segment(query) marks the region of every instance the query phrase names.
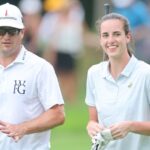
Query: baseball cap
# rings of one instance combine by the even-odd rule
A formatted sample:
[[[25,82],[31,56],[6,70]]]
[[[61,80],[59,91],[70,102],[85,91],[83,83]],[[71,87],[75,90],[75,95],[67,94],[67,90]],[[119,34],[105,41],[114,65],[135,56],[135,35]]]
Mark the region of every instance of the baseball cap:
[[[17,7],[14,5],[7,3],[6,4],[0,5],[0,27],[3,26],[12,27],[20,29],[23,29],[24,27],[24,25],[22,21],[22,14],[18,7]]]

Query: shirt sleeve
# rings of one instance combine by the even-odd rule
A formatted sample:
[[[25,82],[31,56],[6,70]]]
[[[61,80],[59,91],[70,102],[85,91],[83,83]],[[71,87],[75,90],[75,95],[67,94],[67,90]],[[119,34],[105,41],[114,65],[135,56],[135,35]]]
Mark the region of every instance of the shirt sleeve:
[[[58,80],[56,74],[52,65],[46,62],[45,63],[42,67],[38,77],[38,93],[39,93],[38,95],[41,102],[43,106],[46,110],[53,106],[57,104],[64,104],[64,102],[60,88]]]
[[[149,71],[146,77],[146,91],[149,104],[150,104],[150,68]]]
[[[86,92],[85,103],[90,106],[95,106],[94,93],[94,84],[92,78],[92,71],[91,67],[88,71],[87,76],[86,88]]]

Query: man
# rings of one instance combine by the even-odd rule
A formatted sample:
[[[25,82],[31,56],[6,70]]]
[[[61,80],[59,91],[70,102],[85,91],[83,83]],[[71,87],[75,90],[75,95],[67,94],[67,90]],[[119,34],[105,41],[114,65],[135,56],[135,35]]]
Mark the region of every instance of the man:
[[[139,60],[133,55],[129,45],[132,39],[128,21],[125,17],[115,13],[110,13],[97,22],[98,27],[100,36],[100,44],[104,52],[106,57],[105,61],[91,67],[88,72],[87,82],[86,97],[86,103],[89,108],[89,121],[87,125],[87,129],[88,133],[91,138],[95,138],[100,132],[101,134],[100,139],[95,139],[107,145],[96,146],[105,147],[105,150],[149,150],[150,146],[150,80],[150,66],[144,62]],[[105,138],[103,134],[106,129],[109,137],[108,142]]]
[[[50,137],[50,129],[55,127],[64,123],[64,103],[57,79],[53,67],[48,62],[25,49],[25,48],[22,44],[22,40],[24,36],[24,25],[22,22],[22,15],[20,11],[16,6],[7,3],[0,6],[0,150],[49,150],[50,144],[49,145]]]

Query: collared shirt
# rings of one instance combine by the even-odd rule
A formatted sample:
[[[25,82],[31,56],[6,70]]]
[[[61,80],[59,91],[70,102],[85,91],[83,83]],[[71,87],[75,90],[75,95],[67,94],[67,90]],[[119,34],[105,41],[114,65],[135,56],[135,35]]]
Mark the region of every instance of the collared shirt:
[[[8,66],[5,68],[0,65],[0,120],[15,124],[21,123],[25,121],[31,120],[37,117],[44,112],[56,104],[63,104],[64,102],[61,93],[56,75],[52,66],[47,62],[43,59],[28,51],[23,47],[22,48],[16,59]],[[30,134],[24,136],[19,142],[15,143],[12,138],[7,137],[4,133],[0,133],[0,149],[7,150],[49,150],[50,131],[45,131],[43,132]]]
[[[150,66],[143,62],[138,60],[132,55],[130,60],[118,78],[115,81],[109,72],[108,67],[109,63],[108,61],[100,63],[101,64],[94,65],[89,69],[87,78],[86,99],[86,104],[90,106],[95,106],[97,110],[99,123],[103,124],[106,128],[113,124],[118,122],[131,120],[136,121],[150,121]],[[147,136],[131,133],[129,133],[124,139],[112,142],[108,146],[105,150],[126,150],[126,148],[129,150],[149,150],[150,146],[150,141],[149,143],[150,138]],[[128,147],[125,146],[128,145]]]

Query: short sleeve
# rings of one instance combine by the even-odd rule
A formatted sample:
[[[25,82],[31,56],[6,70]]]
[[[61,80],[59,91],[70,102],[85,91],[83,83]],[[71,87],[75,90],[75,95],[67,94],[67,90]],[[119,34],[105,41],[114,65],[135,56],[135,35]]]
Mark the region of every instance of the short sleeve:
[[[85,103],[90,106],[95,106],[94,97],[94,84],[92,78],[92,71],[91,67],[88,71],[87,76],[86,86],[86,90]]]
[[[150,68],[149,71],[146,77],[146,89],[147,97],[150,105]]]
[[[39,95],[38,95],[40,100],[42,104],[45,109],[48,109],[56,104],[64,104],[64,102],[60,88],[58,80],[56,74],[52,65],[47,62],[45,62],[42,67],[39,74],[37,82],[39,83],[37,83],[38,91]]]

